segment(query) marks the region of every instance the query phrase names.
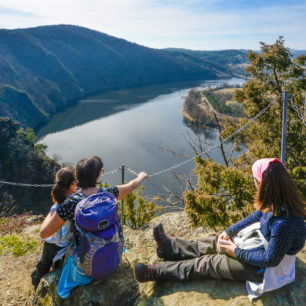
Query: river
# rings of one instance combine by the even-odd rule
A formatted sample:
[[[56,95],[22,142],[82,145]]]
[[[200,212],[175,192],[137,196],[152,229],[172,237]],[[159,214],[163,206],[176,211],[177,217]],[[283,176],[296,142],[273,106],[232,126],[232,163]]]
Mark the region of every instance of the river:
[[[214,86],[225,82],[229,84],[242,84],[245,80],[238,78],[226,80],[217,80],[175,83],[148,86],[143,88],[115,91],[92,96],[81,100],[74,106],[53,116],[48,124],[38,131],[39,142],[48,145],[47,154],[52,157],[61,158],[60,162],[68,163],[75,165],[78,160],[88,156],[97,155],[101,157],[104,163],[105,173],[115,169],[119,169],[122,164],[136,171],[145,171],[150,174],[154,173],[182,162],[189,157],[193,157],[193,151],[187,139],[196,139],[197,135],[191,128],[184,123],[181,111],[185,97],[191,88],[202,86]],[[176,178],[171,171],[151,178],[144,183],[145,189],[144,194],[149,197],[160,195],[165,196],[168,189],[180,195],[185,186],[179,183],[181,175],[193,175],[194,161],[175,169]],[[201,134],[202,139],[213,144],[218,143],[218,130],[206,129]],[[113,184],[121,184],[121,171],[103,177],[103,181]],[[219,148],[211,152],[211,157],[217,162],[222,163],[222,157]],[[132,179],[135,175],[125,170],[125,181]],[[229,150],[232,144],[228,144],[224,147]],[[174,150],[178,154],[173,154]]]

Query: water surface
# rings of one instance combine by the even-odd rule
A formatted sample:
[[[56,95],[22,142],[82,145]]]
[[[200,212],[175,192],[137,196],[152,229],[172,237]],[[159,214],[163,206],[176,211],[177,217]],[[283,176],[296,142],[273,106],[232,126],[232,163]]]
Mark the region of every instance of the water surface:
[[[183,161],[188,157],[193,157],[193,151],[187,140],[196,136],[192,130],[183,122],[182,109],[184,98],[191,88],[199,86],[212,86],[226,82],[230,84],[242,84],[245,80],[236,78],[229,80],[220,80],[197,82],[174,83],[150,86],[138,89],[124,90],[95,95],[79,101],[76,105],[54,116],[49,123],[38,132],[40,138],[39,142],[46,144],[48,148],[47,153],[51,156],[60,156],[62,162],[67,162],[75,165],[77,161],[87,156],[98,155],[103,159],[105,172],[115,169],[119,169],[122,164],[137,171],[145,171],[150,174],[172,166]],[[165,194],[165,190],[169,189],[176,193],[180,194],[182,190],[178,180],[170,172],[151,178],[145,183],[146,195],[151,196],[158,194]],[[206,129],[202,135],[202,139],[213,144],[218,142],[218,134],[217,130]],[[177,174],[191,175],[195,164],[191,162],[175,170]],[[111,184],[121,184],[121,172],[112,175],[107,176],[103,179]],[[216,161],[222,163],[222,156],[219,149],[215,149],[210,156]],[[134,177],[131,173],[125,172],[126,181]],[[176,151],[179,156],[172,153],[167,151]],[[226,149],[230,148],[231,144],[227,144]]]

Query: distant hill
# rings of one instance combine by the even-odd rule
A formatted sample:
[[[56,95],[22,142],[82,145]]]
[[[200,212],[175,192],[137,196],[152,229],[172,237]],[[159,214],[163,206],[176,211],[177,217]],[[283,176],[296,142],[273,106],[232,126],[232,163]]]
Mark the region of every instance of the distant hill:
[[[306,55],[306,50],[300,50],[290,49],[291,53],[292,53],[294,58],[295,58],[301,55]]]
[[[223,72],[233,75],[239,75],[246,76],[245,68],[247,64],[247,58],[246,58],[248,51],[243,49],[239,50],[231,50],[209,51],[191,50],[187,49],[177,48],[168,48],[164,50],[172,54],[179,53],[183,53],[191,56],[196,57],[206,62],[213,63],[217,65],[220,70],[221,68]]]
[[[192,50],[180,48],[168,48],[164,50],[174,54],[177,52],[187,54],[191,56],[196,57],[204,61],[213,63],[217,65],[219,69],[223,69],[222,71],[233,75],[242,76],[248,76],[245,70],[248,62],[246,57],[248,53],[248,50],[242,49],[223,50],[217,51],[210,51]],[[301,55],[306,55],[306,50],[300,50],[290,49],[294,59],[295,58]],[[260,52],[259,50],[257,51],[255,52]]]
[[[66,25],[56,25],[24,29],[8,30],[0,30],[0,116],[6,116],[19,121],[24,126],[35,127],[46,122],[50,115],[68,105],[71,100],[80,98],[93,93],[118,89],[137,87],[157,83],[191,80],[208,79],[214,79],[222,77],[230,77],[232,74],[228,68],[223,66],[223,62],[218,63],[219,59],[214,56],[205,58],[199,57],[185,52],[160,50],[145,47],[92,30],[76,26]]]

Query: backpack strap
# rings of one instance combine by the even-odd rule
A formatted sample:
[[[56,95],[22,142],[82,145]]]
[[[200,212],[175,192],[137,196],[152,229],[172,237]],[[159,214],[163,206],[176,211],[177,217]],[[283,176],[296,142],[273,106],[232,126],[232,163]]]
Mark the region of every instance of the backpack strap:
[[[69,197],[69,200],[76,205],[83,199],[87,197],[87,196],[81,193],[82,192],[77,192]],[[75,235],[74,235],[73,242],[70,248],[70,251],[75,252],[77,244]],[[74,230],[78,230],[76,228],[76,223],[74,222],[73,226],[70,226],[70,231],[72,231],[74,233]],[[69,252],[65,253],[68,254],[68,253]]]
[[[63,263],[62,266],[63,268],[65,266],[67,259],[70,253],[71,248],[71,244],[70,246],[68,246],[66,253],[64,257]]]
[[[83,199],[87,197],[86,195],[80,192],[78,192],[74,194],[69,198],[71,199],[77,202],[77,203],[81,201]]]

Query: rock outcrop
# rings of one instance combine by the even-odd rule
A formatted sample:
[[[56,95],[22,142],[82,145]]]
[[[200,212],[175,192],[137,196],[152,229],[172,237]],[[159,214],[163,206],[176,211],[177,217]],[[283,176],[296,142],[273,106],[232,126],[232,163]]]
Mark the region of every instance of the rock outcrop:
[[[33,301],[33,305],[252,305],[248,298],[245,283],[222,280],[207,279],[203,281],[182,282],[151,282],[139,284],[134,277],[133,269],[136,262],[154,263],[158,260],[156,253],[156,247],[152,237],[152,228],[161,221],[169,235],[190,239],[196,239],[205,235],[211,235],[215,233],[202,227],[195,229],[190,227],[186,213],[168,213],[154,219],[142,229],[135,231],[125,226],[124,231],[128,253],[123,254],[123,260],[115,274],[107,280],[102,282],[96,282],[86,286],[74,289],[70,298],[64,301],[57,296],[56,289],[60,271],[49,273],[40,284]],[[252,304],[257,305],[305,305],[306,297],[306,247],[298,255],[296,277],[296,281],[292,284],[271,293],[267,293]]]

